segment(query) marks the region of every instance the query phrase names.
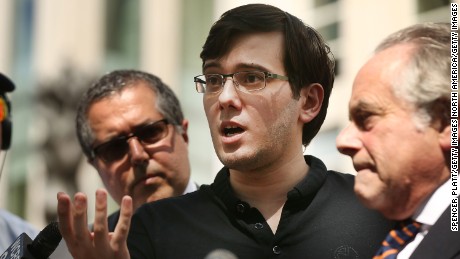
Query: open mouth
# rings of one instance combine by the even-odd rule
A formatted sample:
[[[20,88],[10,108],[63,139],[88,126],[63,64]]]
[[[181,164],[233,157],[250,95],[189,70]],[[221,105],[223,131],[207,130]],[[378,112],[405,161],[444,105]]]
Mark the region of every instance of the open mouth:
[[[228,126],[223,129],[223,132],[224,136],[229,137],[239,134],[245,131],[241,128],[236,126]]]

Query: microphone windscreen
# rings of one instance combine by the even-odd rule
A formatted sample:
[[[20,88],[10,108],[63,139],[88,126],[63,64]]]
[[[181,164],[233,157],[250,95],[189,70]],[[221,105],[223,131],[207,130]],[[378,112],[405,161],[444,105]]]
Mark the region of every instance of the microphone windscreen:
[[[38,259],[47,259],[53,252],[59,244],[62,238],[58,226],[58,222],[52,222],[43,229],[32,242],[28,247],[29,251],[33,255]]]

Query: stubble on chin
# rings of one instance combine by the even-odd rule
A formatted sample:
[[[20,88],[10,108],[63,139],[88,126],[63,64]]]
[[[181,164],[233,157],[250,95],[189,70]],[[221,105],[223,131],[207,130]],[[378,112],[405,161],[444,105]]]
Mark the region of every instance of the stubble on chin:
[[[235,152],[232,153],[220,154],[218,154],[218,157],[222,164],[227,167],[231,169],[240,171],[247,170],[248,170],[251,165],[255,163],[251,162],[254,160],[249,156],[240,156],[234,153],[237,153]]]

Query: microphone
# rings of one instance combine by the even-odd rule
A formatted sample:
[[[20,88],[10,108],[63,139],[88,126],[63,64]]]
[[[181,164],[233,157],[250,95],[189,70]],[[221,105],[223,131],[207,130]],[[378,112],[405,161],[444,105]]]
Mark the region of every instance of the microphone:
[[[233,253],[225,249],[216,249],[207,254],[206,257],[203,259],[238,259],[238,257]]]
[[[4,253],[0,257],[0,259],[47,259],[53,252],[61,241],[62,237],[59,231],[58,224],[57,222],[53,222],[48,225],[41,231],[39,233],[36,238],[32,241],[30,237],[26,233],[22,233]]]

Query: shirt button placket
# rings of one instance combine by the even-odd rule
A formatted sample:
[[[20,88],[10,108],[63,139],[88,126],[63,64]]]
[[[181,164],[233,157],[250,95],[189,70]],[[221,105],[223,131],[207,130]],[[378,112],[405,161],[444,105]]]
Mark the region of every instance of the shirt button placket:
[[[256,228],[254,229],[263,229],[263,227],[264,227],[262,223],[255,223],[254,227]]]
[[[242,203],[238,203],[236,206],[236,210],[240,215],[244,214],[246,210],[246,206]]]
[[[272,250],[273,250],[273,253],[277,255],[281,254],[281,248],[278,246],[274,246]]]

